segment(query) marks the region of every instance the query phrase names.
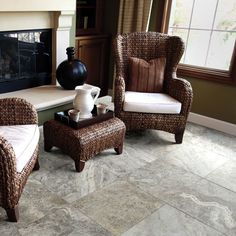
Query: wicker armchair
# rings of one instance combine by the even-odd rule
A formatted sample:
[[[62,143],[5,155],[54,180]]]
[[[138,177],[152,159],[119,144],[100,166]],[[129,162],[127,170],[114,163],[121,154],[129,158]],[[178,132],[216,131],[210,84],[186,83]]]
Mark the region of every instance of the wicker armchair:
[[[136,32],[134,33],[129,33],[121,35],[118,35],[114,41],[114,46],[116,66],[116,76],[114,86],[114,95],[115,115],[122,120],[123,120],[126,125],[127,130],[142,129],[154,129],[166,131],[175,134],[176,143],[182,143],[182,141],[187,119],[191,106],[193,95],[191,86],[189,82],[183,79],[177,78],[176,75],[177,66],[184,51],[184,44],[180,38],[176,36],[171,36],[155,32]],[[127,90],[127,85],[129,81],[129,57],[134,57],[143,59],[147,61],[157,58],[164,57],[166,58],[165,70],[164,75],[163,93],[170,95],[173,98],[181,103],[181,109],[179,114],[149,113],[124,111],[123,107],[125,99],[125,95]]]
[[[39,169],[38,156],[38,143],[39,133],[37,124],[38,122],[37,112],[31,104],[24,100],[19,98],[6,98],[4,99],[0,99],[0,165],[0,206],[5,209],[9,220],[13,222],[18,221],[19,216],[18,205],[19,199],[28,178],[33,169]],[[19,157],[23,157],[25,164],[21,167],[21,171],[19,171],[16,152],[13,145],[6,136],[6,130],[14,130],[18,128],[25,129],[25,127],[34,127],[35,132],[30,137],[35,137],[33,146],[30,144],[24,142],[25,146],[23,146],[22,140],[26,140],[24,134],[19,131],[18,136],[23,135],[16,140],[16,135],[13,131],[11,134],[15,143],[18,141],[18,150],[24,150],[22,156],[18,155]],[[28,159],[25,158],[26,157],[24,147],[31,147],[31,152],[27,149]],[[29,143],[33,141],[30,139]]]

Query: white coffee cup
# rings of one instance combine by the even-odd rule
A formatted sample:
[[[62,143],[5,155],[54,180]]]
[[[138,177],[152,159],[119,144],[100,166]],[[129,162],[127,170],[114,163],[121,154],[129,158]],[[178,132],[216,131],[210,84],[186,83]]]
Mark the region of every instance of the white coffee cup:
[[[108,109],[108,105],[101,103],[100,103],[96,105],[97,109],[97,115],[99,115],[107,113]]]
[[[73,121],[78,122],[79,120],[80,111],[79,111],[75,109],[72,109],[68,111],[68,114],[69,116]]]

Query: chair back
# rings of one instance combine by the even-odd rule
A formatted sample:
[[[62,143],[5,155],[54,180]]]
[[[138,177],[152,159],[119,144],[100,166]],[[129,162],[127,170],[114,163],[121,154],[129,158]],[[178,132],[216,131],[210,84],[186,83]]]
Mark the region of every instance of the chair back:
[[[117,36],[114,42],[114,47],[116,67],[116,75],[124,78],[127,86],[128,82],[129,76],[128,66],[130,57],[136,57],[147,61],[158,58],[162,57],[166,57],[166,64],[164,78],[164,89],[165,87],[165,83],[172,78],[173,73],[176,73],[177,66],[183,54],[184,50],[184,44],[181,38],[177,36],[172,36],[156,32],[136,32],[132,33],[127,33]]]

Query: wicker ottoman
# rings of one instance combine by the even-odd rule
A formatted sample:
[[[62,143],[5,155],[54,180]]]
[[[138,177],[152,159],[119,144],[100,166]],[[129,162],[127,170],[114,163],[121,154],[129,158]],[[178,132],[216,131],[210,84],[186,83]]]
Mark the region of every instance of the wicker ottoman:
[[[63,152],[67,154],[75,161],[75,165],[76,171],[81,172],[83,169],[86,161],[97,154],[106,149],[114,148],[117,154],[121,154],[123,149],[123,143],[125,132],[125,125],[120,119],[116,118],[112,118],[105,121],[88,126],[77,130],[63,124],[57,121],[53,120],[48,121],[44,123],[43,127],[44,131],[44,147],[45,151],[50,151],[53,146],[60,148]]]

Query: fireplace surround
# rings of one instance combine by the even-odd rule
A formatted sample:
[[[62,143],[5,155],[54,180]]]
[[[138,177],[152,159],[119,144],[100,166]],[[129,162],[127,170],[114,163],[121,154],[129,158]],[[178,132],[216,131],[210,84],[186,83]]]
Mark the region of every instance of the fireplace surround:
[[[56,84],[56,79],[55,74],[57,66],[64,60],[66,59],[66,48],[70,46],[70,42],[72,23],[72,19],[75,12],[76,0],[49,0],[51,1],[45,0],[36,1],[28,0],[21,1],[17,0],[10,0],[6,1],[0,0],[1,5],[0,12],[0,32],[7,31],[26,31],[30,30],[35,31],[51,29],[52,46],[51,51],[51,72],[52,80],[45,82],[54,85]],[[8,75],[4,76],[6,80],[9,75]]]

